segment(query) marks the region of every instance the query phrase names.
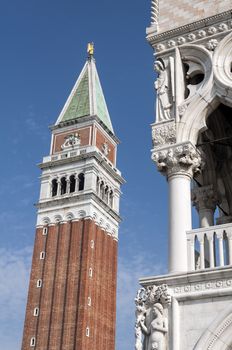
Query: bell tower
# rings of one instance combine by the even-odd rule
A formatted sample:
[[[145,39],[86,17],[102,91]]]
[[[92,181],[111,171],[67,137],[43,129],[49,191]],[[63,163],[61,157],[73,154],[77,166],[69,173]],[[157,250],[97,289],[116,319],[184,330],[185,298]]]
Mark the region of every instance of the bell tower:
[[[40,167],[42,171],[40,197],[37,206],[38,212],[36,232],[22,346],[22,350],[57,350],[114,349],[116,306],[117,244],[118,237],[120,185],[124,182],[120,172],[116,167],[117,145],[119,141],[115,136],[93,56],[93,44],[88,44],[88,58],[54,126],[51,127],[52,136],[49,156],[44,157]]]

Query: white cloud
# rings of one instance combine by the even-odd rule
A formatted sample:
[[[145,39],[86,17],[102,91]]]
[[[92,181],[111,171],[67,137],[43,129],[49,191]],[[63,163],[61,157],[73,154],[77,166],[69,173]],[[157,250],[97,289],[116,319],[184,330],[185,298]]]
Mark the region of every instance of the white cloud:
[[[154,261],[150,258],[137,250],[139,255],[135,255],[129,258],[125,258],[119,257],[118,270],[118,280],[117,303],[117,326],[116,331],[117,335],[116,340],[116,350],[126,350],[134,348],[134,326],[135,318],[134,313],[135,311],[134,300],[137,291],[139,287],[138,280],[142,277],[158,275],[162,273],[164,269],[164,267],[160,265],[154,265]]]
[[[26,302],[31,261],[32,247],[26,247],[20,250],[14,250],[0,249],[0,327],[0,348],[6,350],[20,349],[22,336]]]

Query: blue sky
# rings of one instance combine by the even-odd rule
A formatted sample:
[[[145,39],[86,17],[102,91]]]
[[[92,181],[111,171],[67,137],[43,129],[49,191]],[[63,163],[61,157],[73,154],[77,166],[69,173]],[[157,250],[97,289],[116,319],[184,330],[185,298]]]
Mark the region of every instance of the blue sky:
[[[79,0],[39,0],[2,0],[0,6],[0,43],[1,47],[0,64],[0,100],[2,157],[0,191],[0,221],[1,225],[0,246],[0,348],[6,350],[20,349],[24,317],[31,257],[34,238],[36,211],[33,205],[38,200],[40,171],[36,165],[49,153],[50,137],[48,126],[54,123],[86,60],[86,43],[94,40],[96,62],[115,132],[121,141],[118,151],[118,166],[127,182],[122,188],[121,211],[123,222],[120,229],[118,282],[117,335],[117,350],[126,350],[133,349],[134,339],[133,329],[134,323],[134,308],[133,301],[138,285],[138,277],[157,274],[166,270],[167,246],[167,191],[166,180],[156,170],[150,158],[151,140],[150,124],[154,121],[154,79],[152,50],[145,40],[145,29],[149,22],[150,1],[133,0],[121,1],[91,0],[87,1]]]

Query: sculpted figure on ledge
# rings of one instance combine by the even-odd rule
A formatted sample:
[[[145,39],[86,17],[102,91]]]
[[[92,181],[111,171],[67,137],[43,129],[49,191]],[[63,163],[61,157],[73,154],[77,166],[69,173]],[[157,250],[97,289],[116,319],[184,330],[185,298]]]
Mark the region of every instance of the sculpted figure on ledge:
[[[149,286],[145,288],[142,288],[139,290],[135,299],[136,309],[135,338],[135,350],[167,350],[167,343],[168,321],[166,316],[167,312],[167,308],[171,301],[171,297],[168,291],[167,285],[163,285],[159,286]]]
[[[156,122],[161,122],[166,120],[170,120],[171,118],[170,110],[172,105],[170,101],[169,92],[169,80],[166,68],[165,67],[164,63],[161,59],[156,61],[155,62],[154,67],[158,74],[158,78],[155,82],[155,88],[157,92],[157,96],[156,115]]]
[[[164,311],[163,307],[160,303],[156,303],[155,305],[154,303],[151,313],[152,313],[151,318],[151,322],[147,324],[145,324],[145,317],[144,319],[140,321],[140,323],[142,330],[145,335],[144,343],[146,344],[145,349],[148,350],[165,350],[165,346],[166,342],[165,335],[166,334],[168,330],[168,326],[166,317],[164,315]]]

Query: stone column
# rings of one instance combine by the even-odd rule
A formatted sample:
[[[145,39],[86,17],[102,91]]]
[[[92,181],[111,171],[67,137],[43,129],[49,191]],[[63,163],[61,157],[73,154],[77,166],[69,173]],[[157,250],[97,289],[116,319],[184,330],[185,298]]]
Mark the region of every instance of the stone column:
[[[60,196],[61,194],[61,178],[58,178],[57,181],[57,196]]]
[[[187,242],[186,231],[192,230],[191,205],[191,180],[195,172],[199,171],[201,160],[200,154],[190,142],[175,145],[165,148],[157,150],[159,151],[154,150],[153,155],[153,159],[156,163],[159,171],[160,171],[166,175],[169,185],[169,273],[175,273],[187,271],[188,267],[187,258]]]
[[[212,185],[207,186],[197,187],[192,190],[192,198],[193,204],[196,208],[199,214],[199,227],[203,228],[206,227],[213,226],[214,224],[214,214],[216,207],[217,200]]]

